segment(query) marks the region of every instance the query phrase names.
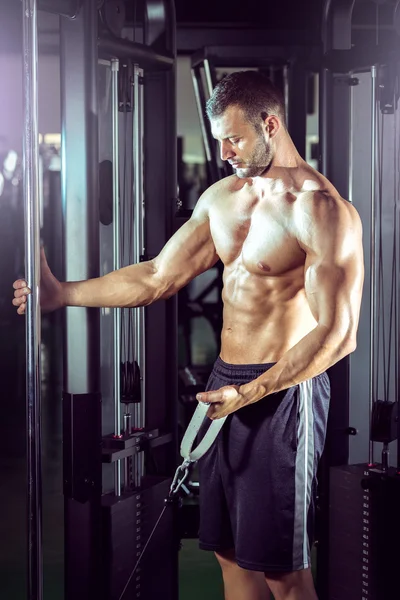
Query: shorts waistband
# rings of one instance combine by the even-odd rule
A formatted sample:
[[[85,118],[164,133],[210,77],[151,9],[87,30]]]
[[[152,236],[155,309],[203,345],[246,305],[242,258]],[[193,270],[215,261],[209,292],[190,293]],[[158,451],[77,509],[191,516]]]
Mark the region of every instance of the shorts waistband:
[[[246,364],[232,364],[224,362],[219,356],[215,362],[213,369],[214,374],[223,379],[248,382],[251,379],[259,376],[264,372],[276,364],[276,363]]]

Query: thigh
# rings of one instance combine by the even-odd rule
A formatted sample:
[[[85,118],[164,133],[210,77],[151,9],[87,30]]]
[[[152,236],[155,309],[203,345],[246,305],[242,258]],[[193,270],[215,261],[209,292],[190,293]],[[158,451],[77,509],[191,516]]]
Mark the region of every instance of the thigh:
[[[233,416],[223,432],[223,442],[221,454],[221,471],[232,521],[236,553],[238,563],[242,568],[264,572],[268,570],[291,571],[297,568],[304,568],[304,562],[294,565],[293,548],[293,540],[296,494],[295,480],[296,470],[296,390],[294,389],[273,396],[243,409]]]
[[[204,457],[199,460],[199,496],[200,517],[199,540],[200,549],[218,551],[227,550],[233,548],[234,544],[229,513],[219,467],[217,444],[214,444]]]

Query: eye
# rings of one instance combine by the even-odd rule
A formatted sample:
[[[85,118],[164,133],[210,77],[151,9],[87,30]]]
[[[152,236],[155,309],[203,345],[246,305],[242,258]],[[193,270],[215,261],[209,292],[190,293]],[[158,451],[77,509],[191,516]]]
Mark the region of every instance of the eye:
[[[232,144],[236,145],[240,140],[240,138],[231,138],[230,141]]]

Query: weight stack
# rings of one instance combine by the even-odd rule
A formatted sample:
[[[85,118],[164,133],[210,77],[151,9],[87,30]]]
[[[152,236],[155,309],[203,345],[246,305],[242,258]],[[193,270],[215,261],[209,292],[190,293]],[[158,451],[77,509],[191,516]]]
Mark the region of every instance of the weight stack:
[[[102,579],[102,600],[119,600],[136,563],[164,507],[164,500],[168,495],[171,479],[152,477],[145,477],[141,488],[129,494],[124,495],[119,498],[112,494],[104,495],[102,499],[102,571],[99,575]],[[178,560],[179,538],[176,513],[177,507],[173,505],[168,505],[141,560],[137,570],[133,576],[126,591],[123,596],[123,600],[151,600],[157,598],[165,600],[178,600]]]
[[[394,468],[384,475],[378,468],[369,468],[366,464],[332,467],[330,480],[329,541],[329,600],[392,600],[398,595],[398,571],[400,567],[400,477]]]

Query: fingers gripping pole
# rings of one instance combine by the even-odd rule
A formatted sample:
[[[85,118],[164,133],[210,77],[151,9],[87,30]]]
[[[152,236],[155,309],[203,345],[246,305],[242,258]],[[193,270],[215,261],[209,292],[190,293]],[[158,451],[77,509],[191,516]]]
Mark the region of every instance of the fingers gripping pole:
[[[38,51],[37,28],[37,0],[23,0],[23,64],[24,86],[24,157],[23,161],[24,185],[26,276],[32,294],[28,297],[26,313],[26,354],[27,440],[27,498],[28,520],[28,600],[43,600],[42,569],[41,467],[40,463],[41,449],[40,406],[41,401],[40,390],[40,365],[41,325],[39,292],[40,270],[40,230],[38,140],[38,86],[37,73]]]

